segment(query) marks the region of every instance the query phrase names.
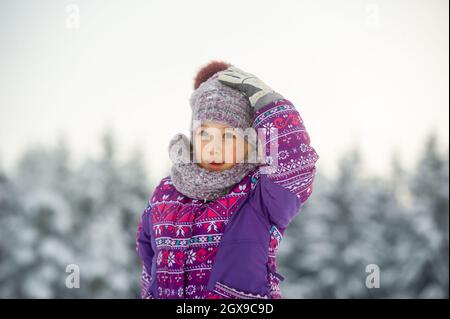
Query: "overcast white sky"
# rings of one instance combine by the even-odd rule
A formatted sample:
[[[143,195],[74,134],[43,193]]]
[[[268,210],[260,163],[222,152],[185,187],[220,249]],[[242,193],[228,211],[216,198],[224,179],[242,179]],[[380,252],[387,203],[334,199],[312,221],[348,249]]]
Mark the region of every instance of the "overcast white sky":
[[[422,147],[428,132],[435,131],[443,148],[448,149],[449,83],[448,0],[392,0],[236,1],[112,1],[46,1],[0,0],[0,162],[10,168],[24,148],[37,143],[53,145],[59,136],[64,133],[77,161],[85,156],[98,154],[100,134],[107,128],[113,129],[118,139],[122,157],[138,146],[146,155],[147,168],[155,178],[162,178],[162,171],[170,166],[166,145],[172,135],[188,128],[190,116],[189,99],[195,74],[199,67],[213,59],[222,59],[256,75],[295,104],[304,120],[313,145],[321,157],[318,164],[320,171],[333,173],[337,159],[355,145],[359,145],[369,173],[387,174],[392,151],[397,150],[406,166],[411,165]],[[79,26],[73,18],[79,8]]]

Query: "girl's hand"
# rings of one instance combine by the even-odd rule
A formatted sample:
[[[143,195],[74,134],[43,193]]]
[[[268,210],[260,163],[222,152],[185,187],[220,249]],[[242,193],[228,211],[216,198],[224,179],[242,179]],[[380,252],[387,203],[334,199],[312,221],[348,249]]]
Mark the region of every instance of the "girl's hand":
[[[248,98],[251,105],[253,107],[257,110],[274,101],[283,98],[280,94],[276,92],[255,76],[253,74],[247,73],[234,66],[230,66],[229,68],[221,73],[218,78],[219,82],[236,89],[243,93]]]

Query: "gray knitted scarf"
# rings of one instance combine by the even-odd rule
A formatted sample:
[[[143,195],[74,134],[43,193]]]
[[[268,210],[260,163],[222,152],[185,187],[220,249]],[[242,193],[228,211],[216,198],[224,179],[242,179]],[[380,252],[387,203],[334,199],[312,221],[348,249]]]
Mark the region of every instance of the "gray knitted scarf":
[[[253,170],[257,167],[265,163],[258,148],[251,148],[257,151],[251,151],[249,161],[238,163],[231,168],[221,171],[210,171],[203,168],[193,161],[193,145],[184,134],[179,133],[174,136],[169,144],[169,156],[173,164],[171,170],[171,179],[176,189],[181,193],[188,197],[208,201],[213,201],[228,194],[232,187],[239,182]]]

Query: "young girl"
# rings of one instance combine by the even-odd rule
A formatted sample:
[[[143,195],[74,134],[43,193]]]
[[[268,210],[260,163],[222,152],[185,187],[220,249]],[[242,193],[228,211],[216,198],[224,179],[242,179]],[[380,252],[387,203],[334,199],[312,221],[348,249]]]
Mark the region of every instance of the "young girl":
[[[222,62],[213,62],[201,69],[195,80],[194,91],[190,99],[192,114],[190,139],[179,133],[169,142],[169,154],[173,163],[170,175],[161,180],[142,215],[137,234],[137,252],[143,264],[141,292],[141,298],[176,299],[218,299],[224,298],[281,299],[279,282],[284,279],[276,270],[276,252],[285,230],[311,194],[316,169],[315,164],[319,157],[312,146],[301,116],[292,104],[253,75]]]

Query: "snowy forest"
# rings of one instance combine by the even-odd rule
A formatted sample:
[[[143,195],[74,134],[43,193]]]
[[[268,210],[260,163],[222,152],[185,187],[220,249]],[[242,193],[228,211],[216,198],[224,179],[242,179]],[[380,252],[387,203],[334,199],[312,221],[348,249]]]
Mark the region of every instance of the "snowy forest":
[[[448,298],[449,268],[449,151],[439,149],[434,134],[423,141],[423,146],[413,169],[406,170],[396,156],[392,156],[388,177],[363,176],[364,165],[357,148],[336,159],[339,164],[338,174],[333,177],[322,175],[319,164],[313,193],[304,208],[287,230],[277,254],[279,271],[286,279],[281,285],[283,298]],[[135,252],[135,238],[138,221],[156,184],[168,172],[147,172],[141,154],[137,151],[124,160],[117,158],[117,144],[112,134],[105,134],[99,142],[102,150],[101,156],[86,159],[74,167],[69,164],[72,156],[70,148],[62,141],[51,147],[36,147],[25,152],[19,157],[13,169],[7,170],[0,165],[0,298],[137,298],[139,293],[140,265]],[[66,267],[70,264],[77,264],[80,270],[80,288],[66,288]],[[379,288],[366,287],[366,266],[375,263],[379,268]]]

